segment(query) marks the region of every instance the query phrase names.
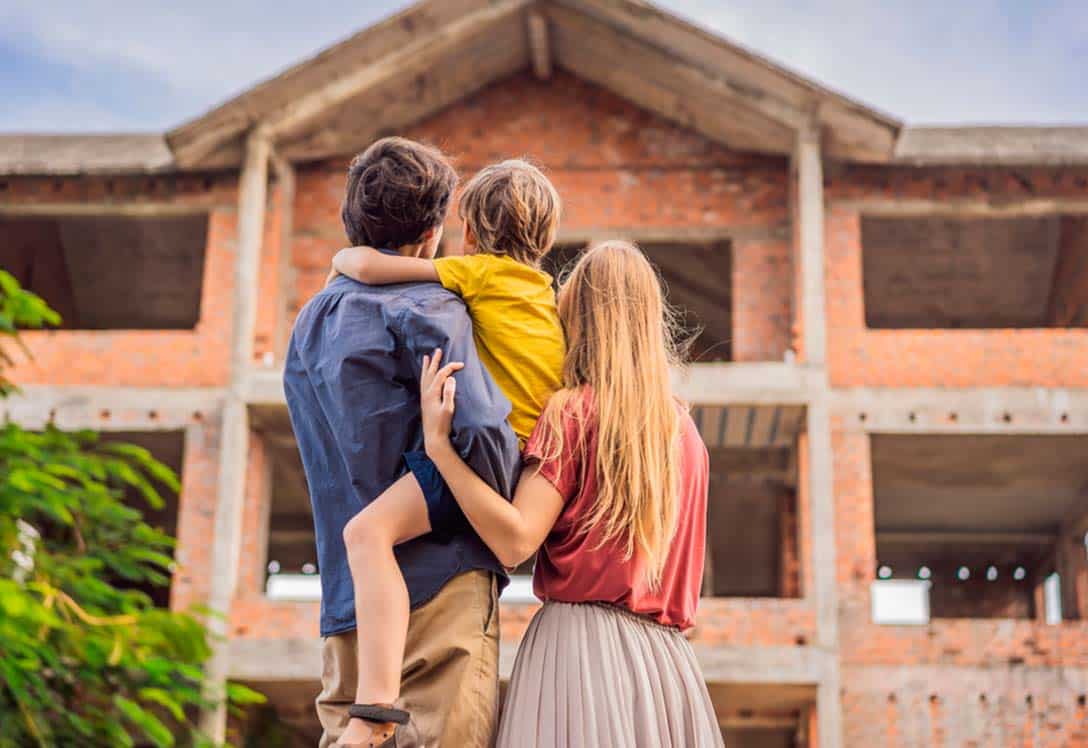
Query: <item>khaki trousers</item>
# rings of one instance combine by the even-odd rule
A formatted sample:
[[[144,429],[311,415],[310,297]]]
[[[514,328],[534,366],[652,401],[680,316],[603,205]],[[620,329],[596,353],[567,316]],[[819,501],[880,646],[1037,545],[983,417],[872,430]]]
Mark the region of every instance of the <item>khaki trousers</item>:
[[[476,569],[453,578],[434,598],[410,614],[398,707],[409,711],[425,748],[490,748],[494,737],[498,710],[498,617],[497,582],[492,573]],[[324,638],[322,652],[323,663],[322,690],[315,703],[323,731],[319,748],[328,748],[338,739],[348,722],[348,707],[353,703],[357,682],[356,631]]]

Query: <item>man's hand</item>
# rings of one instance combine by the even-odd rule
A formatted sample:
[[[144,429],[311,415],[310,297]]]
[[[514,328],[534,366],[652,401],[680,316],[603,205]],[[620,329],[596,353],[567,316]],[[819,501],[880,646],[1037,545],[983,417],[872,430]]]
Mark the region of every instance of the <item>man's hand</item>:
[[[440,367],[443,354],[441,349],[435,349],[433,355],[423,357],[420,385],[420,399],[425,449],[429,455],[450,445],[449,439],[453,414],[455,409],[456,380],[452,377],[453,373],[463,368],[464,364],[460,362],[452,362]]]

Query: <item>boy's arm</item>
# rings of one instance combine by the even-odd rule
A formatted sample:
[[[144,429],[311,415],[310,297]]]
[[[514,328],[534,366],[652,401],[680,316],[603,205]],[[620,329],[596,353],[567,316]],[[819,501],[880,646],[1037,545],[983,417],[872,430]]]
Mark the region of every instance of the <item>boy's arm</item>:
[[[439,277],[432,260],[385,253],[368,247],[353,247],[339,250],[333,260],[333,270],[368,285],[382,285],[407,282],[439,282]]]

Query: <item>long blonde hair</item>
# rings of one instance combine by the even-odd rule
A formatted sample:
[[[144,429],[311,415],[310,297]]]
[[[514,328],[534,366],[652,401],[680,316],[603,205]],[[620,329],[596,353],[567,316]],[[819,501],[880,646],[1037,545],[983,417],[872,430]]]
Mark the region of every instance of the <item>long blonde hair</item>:
[[[638,553],[648,585],[658,587],[676,523],[679,464],[680,414],[670,386],[670,365],[677,363],[673,314],[664,301],[658,275],[640,250],[628,242],[608,241],[590,248],[579,259],[560,288],[557,307],[564,326],[568,348],[562,372],[563,388],[552,397],[541,418],[546,419],[544,459],[552,459],[563,452],[566,431],[563,419],[578,418],[577,443],[567,448],[584,449],[589,423],[596,425],[596,465],[583,465],[582,481],[588,470],[595,470],[598,491],[594,508],[582,518],[581,532],[599,531],[599,547],[615,541],[625,551],[625,560]],[[582,398],[593,397],[593,407],[579,407]]]

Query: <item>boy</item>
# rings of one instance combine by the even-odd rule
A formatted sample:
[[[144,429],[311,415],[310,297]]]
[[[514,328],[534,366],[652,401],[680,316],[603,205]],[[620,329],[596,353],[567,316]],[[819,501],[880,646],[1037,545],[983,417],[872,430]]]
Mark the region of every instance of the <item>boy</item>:
[[[560,387],[564,342],[550,277],[538,265],[554,243],[559,217],[559,198],[553,186],[538,169],[524,161],[510,160],[483,169],[466,185],[458,208],[464,225],[465,256],[431,259],[390,255],[365,246],[342,250],[334,260],[334,270],[369,285],[435,280],[464,299],[473,321],[473,333],[480,358],[511,404],[510,424],[523,445],[551,394]],[[360,648],[358,703],[392,703],[398,697],[396,671],[401,659],[407,615],[403,579],[393,560],[393,547],[436,529],[445,532],[466,520],[432,464],[421,451],[404,454],[410,471],[349,522],[344,533],[354,583],[360,646],[365,644],[370,660]],[[343,740],[356,739],[360,745],[374,745],[392,735],[392,725],[376,727],[372,738],[363,726],[348,732]],[[458,370],[461,363],[449,363],[447,370]]]

